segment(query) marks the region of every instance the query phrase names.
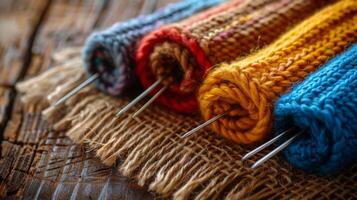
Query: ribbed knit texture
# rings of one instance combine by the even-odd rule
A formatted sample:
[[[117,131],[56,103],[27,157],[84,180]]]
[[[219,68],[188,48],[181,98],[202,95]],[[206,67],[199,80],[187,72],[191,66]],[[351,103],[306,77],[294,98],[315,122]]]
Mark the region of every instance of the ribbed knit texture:
[[[275,111],[275,122],[278,130],[283,130],[294,125],[307,132],[298,138],[284,150],[285,157],[293,165],[306,171],[322,174],[332,174],[357,162],[357,45],[355,45],[339,56],[333,59],[315,73],[307,77],[305,81],[293,88],[291,92],[283,96],[277,101]]]
[[[135,18],[122,23],[118,23],[103,31],[93,33],[87,40],[84,48],[83,55],[86,70],[89,74],[100,73],[100,77],[96,84],[98,88],[108,94],[116,96],[121,94],[134,83],[135,79],[133,74],[134,60],[134,53],[138,43],[143,36],[151,31],[169,23],[175,22],[190,16],[198,12],[222,2],[222,0],[183,0],[183,1],[169,5],[152,14]]]
[[[137,66],[136,71],[144,87],[148,87],[159,78],[164,77],[164,84],[170,85],[169,89],[158,98],[158,102],[176,111],[186,113],[196,112],[198,108],[196,93],[206,71],[214,65],[223,61],[228,61],[236,58],[239,56],[244,56],[270,43],[286,30],[310,15],[315,11],[332,1],[318,0],[233,0],[229,2],[211,10],[204,12],[200,15],[189,18],[179,23],[163,27],[151,33],[143,39],[137,52]]]
[[[224,112],[231,111],[226,115],[212,124],[213,130],[221,135],[238,143],[249,144],[261,141],[266,138],[271,131],[273,106],[274,102],[283,94],[295,83],[303,80],[307,75],[315,70],[329,59],[341,52],[351,43],[357,41],[357,1],[353,0],[343,0],[327,7],[317,13],[295,27],[285,34],[272,44],[258,52],[249,56],[244,59],[230,63],[225,63],[221,64],[208,74],[199,91],[199,97],[200,109],[205,120]]]

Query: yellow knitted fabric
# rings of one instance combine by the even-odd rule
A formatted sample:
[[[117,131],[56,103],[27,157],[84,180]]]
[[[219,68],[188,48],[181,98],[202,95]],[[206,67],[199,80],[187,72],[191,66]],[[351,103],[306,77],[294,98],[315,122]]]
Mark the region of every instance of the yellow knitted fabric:
[[[199,91],[198,97],[200,105],[201,113],[206,120],[220,114],[229,111],[226,115],[212,124],[213,130],[218,133],[238,143],[245,144],[249,144],[258,142],[266,138],[272,127],[272,119],[273,103],[295,83],[303,80],[304,77],[315,70],[329,59],[342,51],[352,43],[357,41],[357,1],[353,0],[342,0],[318,12],[292,29],[272,44],[261,50],[243,59],[238,60],[231,63],[225,63],[221,64],[208,74],[204,82]]]

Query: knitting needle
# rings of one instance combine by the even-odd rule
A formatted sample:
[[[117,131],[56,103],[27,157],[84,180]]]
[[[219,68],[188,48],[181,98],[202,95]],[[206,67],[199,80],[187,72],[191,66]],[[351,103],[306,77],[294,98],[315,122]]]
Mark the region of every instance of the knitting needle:
[[[99,74],[97,73],[95,73],[79,85],[64,96],[56,102],[53,106],[55,107],[63,103],[68,99],[76,94],[85,87],[87,86],[99,78]]]
[[[268,160],[272,157],[276,155],[278,153],[283,150],[292,143],[295,138],[296,138],[304,132],[304,130],[301,131],[293,136],[289,139],[276,148],[275,149],[253,164],[251,168],[254,169],[256,168]]]
[[[187,132],[180,137],[184,138],[187,137],[193,134],[203,128],[211,124],[220,118],[226,115],[229,111],[227,111],[223,113],[215,116],[203,123],[191,130]]]
[[[261,145],[248,153],[242,157],[243,162],[245,160],[246,160],[254,155],[259,152],[263,150],[267,147],[269,146],[288,133],[289,133],[295,129],[295,127],[293,127],[281,133],[267,142]]]
[[[154,96],[151,96],[153,97],[148,100],[150,101],[148,101],[138,110],[132,115],[132,118],[135,118],[136,117],[142,112],[150,105],[151,105],[151,103],[159,97],[168,87],[166,84],[165,86],[160,89]]]
[[[157,87],[162,82],[163,78],[160,78],[153,84],[138,96],[132,101],[120,110],[116,115],[118,117],[119,117],[126,112],[132,107],[145,97]]]

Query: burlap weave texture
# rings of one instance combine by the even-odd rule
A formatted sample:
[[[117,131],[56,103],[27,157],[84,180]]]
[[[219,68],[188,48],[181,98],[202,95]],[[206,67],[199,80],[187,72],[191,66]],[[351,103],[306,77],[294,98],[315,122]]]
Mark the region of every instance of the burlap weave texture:
[[[127,101],[109,97],[99,93],[93,88],[87,88],[58,108],[47,108],[44,112],[54,129],[65,131],[68,136],[79,143],[83,143],[93,149],[101,160],[108,165],[118,164],[122,174],[136,179],[138,183],[163,196],[178,199],[353,199],[357,198],[357,165],[347,170],[335,177],[317,177],[293,169],[285,162],[277,157],[272,159],[256,170],[248,169],[253,161],[242,163],[239,159],[253,147],[245,147],[231,143],[213,134],[207,129],[198,132],[194,137],[183,139],[179,135],[201,122],[197,117],[189,117],[172,112],[155,105],[151,107],[137,119],[133,120],[127,115],[118,119],[114,117],[117,108],[127,103]],[[23,93],[22,97],[23,103],[37,101],[47,107],[57,100],[67,90],[75,86],[77,82],[84,78],[79,56],[68,58],[65,54],[68,50],[54,57],[60,58],[54,68],[39,76],[17,85],[18,90]],[[253,160],[267,153],[267,150],[254,157]],[[58,73],[64,75],[59,77]],[[46,99],[49,94],[50,98]]]

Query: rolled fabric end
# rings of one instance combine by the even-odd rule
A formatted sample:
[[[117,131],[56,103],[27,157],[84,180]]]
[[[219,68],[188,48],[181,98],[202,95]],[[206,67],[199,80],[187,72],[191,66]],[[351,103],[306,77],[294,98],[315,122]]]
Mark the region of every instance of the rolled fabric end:
[[[209,74],[200,88],[199,93],[200,108],[203,118],[207,120],[220,114],[227,112],[228,113],[212,124],[212,129],[217,133],[237,143],[244,144],[251,144],[259,142],[265,139],[268,135],[271,129],[272,111],[272,107],[267,96],[260,91],[260,86],[258,82],[250,79],[249,74],[240,69],[224,62],[215,70]]]
[[[124,92],[128,85],[132,83],[134,78],[132,71],[132,67],[130,63],[131,59],[130,54],[123,43],[125,39],[119,40],[112,40],[103,33],[92,33],[88,38],[86,42],[85,47],[83,50],[82,55],[84,61],[84,65],[86,72],[90,75],[96,74],[100,74],[100,78],[96,81],[96,85],[98,89],[110,95],[115,96],[119,96]],[[120,36],[118,34],[118,39]]]
[[[86,41],[83,51],[83,57],[85,70],[90,75],[97,73],[99,74],[99,78],[96,82],[98,89],[110,95],[115,96],[121,95],[136,84],[139,84],[133,71],[135,64],[135,51],[139,42],[144,35],[166,24],[178,21],[222,2],[222,0],[184,0],[177,3],[170,4],[167,6],[151,14],[137,17],[122,23],[118,23],[105,30],[91,34]]]
[[[351,165],[357,163],[357,45],[355,45],[349,50],[333,59],[324,66],[318,71],[310,75],[305,81],[293,88],[291,92],[285,95],[276,103],[275,116],[275,124],[278,130],[286,130],[288,127],[295,126],[305,131],[305,133],[297,138],[284,150],[284,154],[287,160],[294,166],[309,172],[324,175],[334,174]]]
[[[175,111],[183,113],[191,113],[197,111],[198,106],[195,94],[202,79],[204,73],[211,65],[207,59],[204,52],[195,39],[190,38],[188,35],[184,34],[174,27],[163,27],[143,39],[137,53],[137,64],[136,73],[142,84],[145,88],[150,87],[159,77],[165,77],[165,81],[170,82],[170,88],[158,97],[157,101],[163,105],[169,107]],[[156,44],[161,44],[165,43],[158,48],[155,49]],[[156,55],[158,51],[165,52],[160,55]],[[158,91],[153,91],[153,95]]]

